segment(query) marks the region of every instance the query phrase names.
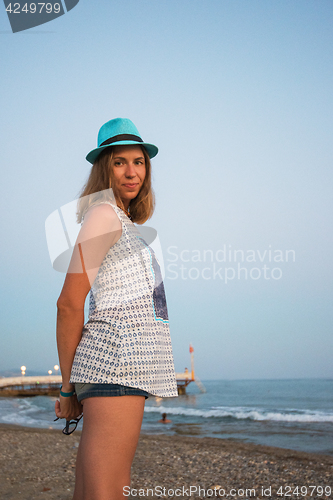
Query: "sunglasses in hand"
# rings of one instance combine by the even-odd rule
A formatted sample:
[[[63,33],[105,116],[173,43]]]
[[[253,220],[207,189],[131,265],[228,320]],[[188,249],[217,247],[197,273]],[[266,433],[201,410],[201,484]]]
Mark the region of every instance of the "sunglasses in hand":
[[[82,419],[83,415],[82,413],[77,419],[67,420],[66,421],[66,425],[64,429],[62,431],[63,434],[68,435],[72,434],[76,429],[79,422]],[[59,420],[59,417],[57,417],[53,420],[55,421]]]

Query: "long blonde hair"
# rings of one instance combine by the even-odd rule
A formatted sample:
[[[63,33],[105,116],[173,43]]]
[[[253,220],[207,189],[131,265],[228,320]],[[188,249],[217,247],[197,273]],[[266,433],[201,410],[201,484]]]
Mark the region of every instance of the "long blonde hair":
[[[78,203],[77,216],[78,223],[82,222],[85,213],[90,206],[107,198],[107,194],[103,194],[102,191],[106,193],[111,187],[115,197],[117,205],[126,212],[122,201],[116,189],[112,165],[114,147],[108,147],[98,156],[93,165],[88,179],[81,191]],[[155,198],[151,183],[151,163],[147,152],[144,147],[141,147],[145,160],[146,173],[144,181],[139,193],[134,199],[130,201],[129,210],[132,221],[141,224],[147,221],[153,214],[155,206]]]

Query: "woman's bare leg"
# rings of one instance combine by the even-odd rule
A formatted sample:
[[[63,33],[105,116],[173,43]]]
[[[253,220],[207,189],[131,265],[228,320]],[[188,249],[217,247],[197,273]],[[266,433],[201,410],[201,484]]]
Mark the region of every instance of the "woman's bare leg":
[[[130,485],[130,470],[138,442],[142,422],[145,400],[144,396],[131,396],[103,397],[95,397],[84,399],[83,404],[84,423],[78,452],[75,490],[73,500],[124,500],[123,487]]]

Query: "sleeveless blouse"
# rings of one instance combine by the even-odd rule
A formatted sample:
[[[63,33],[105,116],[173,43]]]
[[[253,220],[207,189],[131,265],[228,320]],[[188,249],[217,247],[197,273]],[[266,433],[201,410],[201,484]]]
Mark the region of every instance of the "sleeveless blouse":
[[[88,322],[83,326],[82,337],[76,351],[72,367],[70,383],[99,383],[118,384],[138,388],[158,397],[174,397],[178,395],[177,390],[166,300],[160,267],[153,250],[148,246],[137,228],[119,207],[107,202],[111,205],[120,220],[122,227],[122,236],[108,251],[100,267],[90,292]]]

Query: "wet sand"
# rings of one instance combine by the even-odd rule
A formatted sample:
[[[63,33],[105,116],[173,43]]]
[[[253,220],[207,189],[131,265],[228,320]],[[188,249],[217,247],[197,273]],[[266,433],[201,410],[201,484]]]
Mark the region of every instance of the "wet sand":
[[[304,498],[333,498],[333,494],[320,495],[321,490],[315,490],[309,486],[333,487],[333,457],[213,438],[200,438],[180,436],[150,435],[141,435],[133,465],[131,487],[133,491],[129,498],[145,498],[150,487],[149,495],[154,498],[161,498],[164,492],[166,498],[207,498],[218,492],[226,498],[242,499],[257,498],[291,499]],[[65,436],[58,430],[41,430],[0,424],[0,500],[7,500],[71,500],[74,486],[75,462],[80,433],[76,431],[72,436]],[[215,493],[208,490],[215,486],[219,487]],[[262,492],[262,486],[265,490],[266,496]]]

